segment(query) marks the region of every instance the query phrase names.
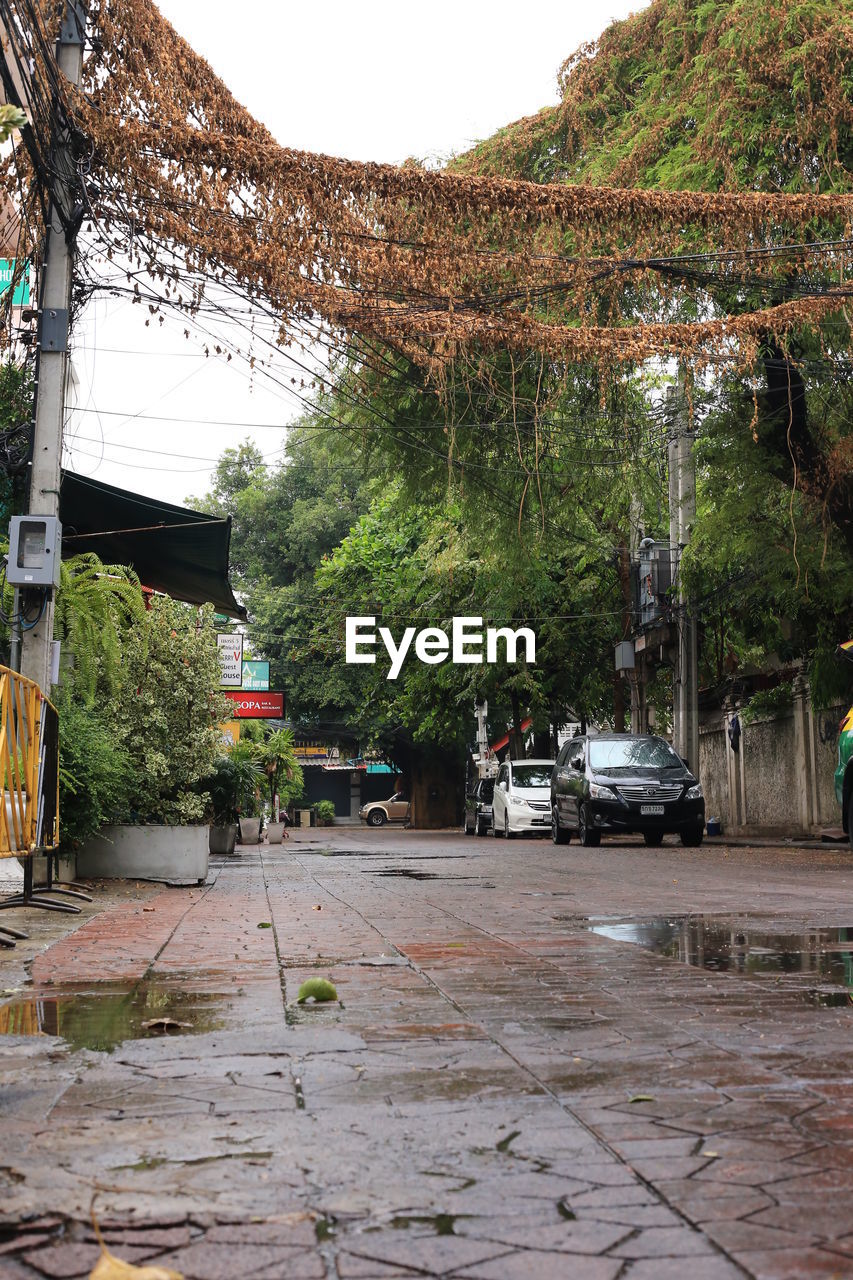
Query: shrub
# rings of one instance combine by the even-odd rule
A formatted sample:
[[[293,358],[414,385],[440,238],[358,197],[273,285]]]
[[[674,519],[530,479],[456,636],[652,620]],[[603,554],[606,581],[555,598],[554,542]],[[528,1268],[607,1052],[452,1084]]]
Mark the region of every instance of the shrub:
[[[125,817],[131,801],[132,771],[130,757],[103,712],[73,700],[69,690],[61,688],[57,695],[60,731],[60,773],[59,777],[61,845],[64,851],[73,850],[104,825]]]
[[[335,807],[332,801],[325,799],[317,802],[314,807],[316,815],[316,820],[318,825],[323,826],[332,825],[335,817]]]
[[[197,610],[160,596],[154,598],[141,626],[130,628],[124,641],[121,684],[114,701],[114,717],[129,757],[132,770],[131,821],[182,824],[202,821],[211,799],[198,785],[211,774],[222,751],[222,736],[218,725],[230,716],[231,703],[219,692],[219,665],[209,606],[203,612],[200,622]]]

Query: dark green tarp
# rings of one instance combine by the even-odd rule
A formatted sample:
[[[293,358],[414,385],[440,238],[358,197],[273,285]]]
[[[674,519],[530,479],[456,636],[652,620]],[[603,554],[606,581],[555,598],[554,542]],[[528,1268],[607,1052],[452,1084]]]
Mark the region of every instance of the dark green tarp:
[[[230,517],[222,519],[123,490],[84,476],[62,471],[59,515],[63,528],[63,557],[91,551],[106,563],[132,566],[143,585],[191,604],[211,603],[221,613],[245,619],[245,610],[236,602],[229,581]]]

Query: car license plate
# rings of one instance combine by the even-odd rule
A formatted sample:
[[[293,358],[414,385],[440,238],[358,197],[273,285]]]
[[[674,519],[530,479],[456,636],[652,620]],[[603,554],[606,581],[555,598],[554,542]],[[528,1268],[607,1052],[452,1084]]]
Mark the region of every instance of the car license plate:
[[[663,804],[644,804],[640,806],[640,814],[646,816],[662,816],[665,812],[665,808]]]

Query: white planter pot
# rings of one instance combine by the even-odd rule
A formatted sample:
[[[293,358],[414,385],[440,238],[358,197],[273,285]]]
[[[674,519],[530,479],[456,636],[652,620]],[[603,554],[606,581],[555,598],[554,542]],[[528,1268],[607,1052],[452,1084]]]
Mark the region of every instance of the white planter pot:
[[[283,836],[285,825],[283,822],[268,822],[266,826],[267,837],[270,844],[281,844],[283,840]]]
[[[77,851],[77,873],[79,877],[156,880],[176,885],[201,884],[207,876],[209,827],[203,826],[116,825],[105,828]]]
[[[258,844],[260,836],[260,818],[255,818],[241,817],[239,827],[240,827],[239,842],[242,844]]]

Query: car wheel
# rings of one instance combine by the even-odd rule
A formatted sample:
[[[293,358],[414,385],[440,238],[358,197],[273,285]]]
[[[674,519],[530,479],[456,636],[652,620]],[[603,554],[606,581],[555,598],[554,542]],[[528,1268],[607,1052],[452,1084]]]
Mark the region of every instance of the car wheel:
[[[475,829],[476,836],[481,837],[485,836],[487,832],[487,826],[482,818],[479,815],[476,820]]]
[[[570,843],[571,837],[571,832],[561,827],[560,825],[556,807],[552,807],[551,830],[552,843],[557,845]]]
[[[680,838],[682,845],[686,847],[698,847],[703,843],[704,831],[701,827],[692,831],[682,832]]]
[[[601,832],[590,828],[588,822],[588,813],[585,805],[581,805],[579,811],[579,818],[578,835],[580,844],[585,847],[596,847],[600,845],[601,836]]]
[[[374,809],[368,814],[367,821],[370,826],[377,827],[383,826],[387,820],[387,816],[383,809]]]
[[[663,841],[663,833],[658,831],[647,831],[643,833],[645,844],[650,847],[656,847],[662,845]]]

